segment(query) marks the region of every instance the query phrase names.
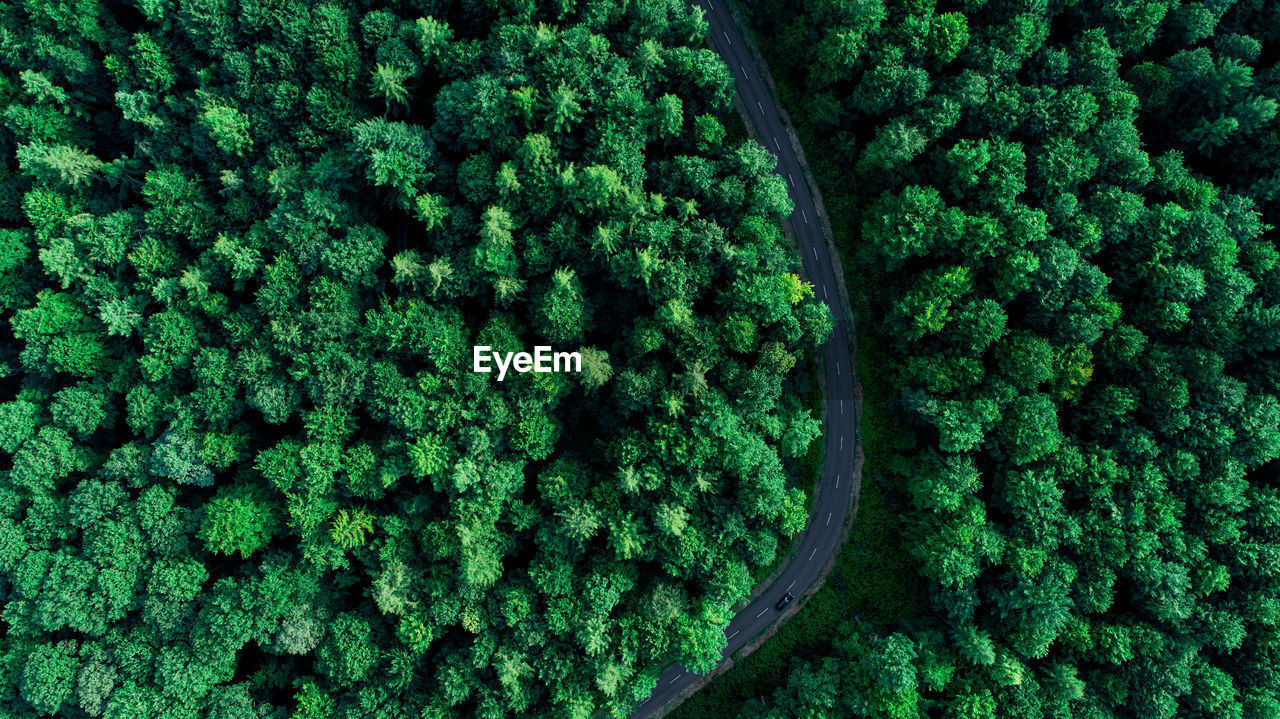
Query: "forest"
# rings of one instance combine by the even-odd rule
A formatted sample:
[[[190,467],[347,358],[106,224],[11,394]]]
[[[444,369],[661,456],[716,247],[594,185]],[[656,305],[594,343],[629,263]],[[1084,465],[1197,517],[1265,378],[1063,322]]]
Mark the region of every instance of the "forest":
[[[863,294],[858,332],[879,350],[885,414],[900,432],[882,447],[868,447],[867,481],[896,515],[896,537],[878,548],[921,598],[921,609],[891,618],[872,601],[851,599],[775,677],[717,700],[716,714],[758,719],[851,717],[1265,719],[1280,716],[1280,266],[1276,227],[1280,219],[1280,4],[1266,0],[763,0],[742,5],[816,173],[846,265],[852,294]],[[708,702],[675,716],[711,716]]]
[[[822,426],[801,401],[810,391],[808,355],[830,335],[833,319],[805,282],[778,222],[792,207],[770,154],[733,127],[731,73],[705,44],[706,20],[684,1],[296,0],[24,0],[0,4],[0,693],[3,717],[277,719],[621,716],[673,661],[704,671],[719,658],[732,609],[807,519],[799,464]],[[469,371],[473,345],[508,353],[544,345],[581,354],[582,372],[490,375]]]
[[[718,659],[732,612],[807,521],[801,463],[822,429],[806,405],[811,352],[832,330],[778,224],[791,205],[770,153],[735,129],[732,72],[708,47],[702,11],[679,0],[135,0],[23,0],[0,6],[0,425],[0,714],[7,717],[284,719],[623,716],[672,661],[701,673]],[[711,710],[694,700],[683,716],[1011,719],[1272,719],[1280,715],[1280,58],[1280,4],[1267,0],[757,0],[741,3],[821,186],[858,314],[859,342],[874,349],[868,413],[893,431],[868,431],[863,510],[887,518],[888,540],[848,546],[895,571],[912,601],[890,611],[853,593],[793,621],[823,623],[778,672]],[[511,353],[543,345],[582,354],[582,372],[489,376],[469,371],[473,345]]]

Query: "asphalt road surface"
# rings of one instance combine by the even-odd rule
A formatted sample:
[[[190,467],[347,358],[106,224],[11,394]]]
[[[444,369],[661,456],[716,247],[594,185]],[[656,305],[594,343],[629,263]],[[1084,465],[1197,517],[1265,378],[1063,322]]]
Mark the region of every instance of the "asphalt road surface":
[[[830,339],[822,348],[825,379],[825,458],[817,499],[793,559],[777,579],[731,621],[725,632],[729,642],[722,656],[726,658],[770,626],[782,614],[774,606],[788,590],[798,598],[814,583],[827,559],[839,549],[845,518],[852,504],[850,493],[856,486],[853,475],[858,444],[853,368],[849,352],[849,324],[841,310],[835,273],[818,218],[814,200],[764,78],[742,40],[723,0],[696,0],[708,20],[713,46],[733,71],[738,96],[759,141],[778,157],[777,172],[786,180],[795,208],[791,220],[808,280],[813,284],[817,299],[828,304],[837,323]],[[662,673],[652,694],[632,711],[631,718],[646,719],[700,677],[675,664]]]

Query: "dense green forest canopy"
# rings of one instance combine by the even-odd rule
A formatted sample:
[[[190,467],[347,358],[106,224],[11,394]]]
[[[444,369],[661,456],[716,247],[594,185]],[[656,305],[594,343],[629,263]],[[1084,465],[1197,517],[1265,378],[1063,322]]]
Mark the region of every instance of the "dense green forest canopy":
[[[1268,719],[1280,715],[1280,259],[1274,226],[1280,219],[1280,5],[1270,0],[817,0],[763,0],[748,7],[807,145],[835,224],[868,299],[869,331],[891,358],[892,407],[903,429],[895,452],[867,480],[883,485],[902,518],[900,536],[929,592],[927,613],[887,625],[856,606],[821,655],[798,656],[784,685],[741,708],[743,717],[1188,718]]]
[[[146,718],[588,716],[642,699],[668,661],[706,670],[722,650],[731,609],[805,519],[805,495],[791,478],[820,425],[799,404],[807,384],[796,363],[832,329],[828,309],[814,300],[776,221],[791,208],[769,152],[726,131],[732,76],[704,43],[702,14],[679,0],[519,2],[224,0],[30,0],[0,5],[0,387],[0,676],[0,715]],[[480,375],[469,371],[473,343],[513,352],[544,343],[583,354],[581,374]]]

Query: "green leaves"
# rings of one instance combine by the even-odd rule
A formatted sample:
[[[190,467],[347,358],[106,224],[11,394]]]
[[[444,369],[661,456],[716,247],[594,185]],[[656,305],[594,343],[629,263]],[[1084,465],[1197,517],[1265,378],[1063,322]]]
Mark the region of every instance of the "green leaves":
[[[47,291],[38,294],[34,307],[16,312],[12,320],[14,337],[27,341],[20,355],[23,366],[31,371],[43,374],[63,372],[80,377],[92,377],[104,368],[108,357],[101,324],[89,315],[71,294]]]
[[[544,295],[540,303],[539,325],[543,336],[552,343],[564,345],[575,342],[582,339],[585,327],[590,319],[590,308],[584,303],[581,284],[573,270],[563,267],[552,275],[550,286]]]
[[[27,145],[19,145],[16,154],[21,169],[39,182],[77,187],[88,183],[103,165],[101,160],[79,148],[66,145],[50,145],[42,143],[34,143]]]
[[[339,686],[351,686],[365,679],[378,661],[379,652],[373,641],[373,634],[369,622],[355,614],[343,613],[334,618],[326,638],[317,651],[319,670]]]
[[[409,459],[413,474],[420,479],[439,474],[449,466],[448,460],[449,456],[447,446],[437,437],[429,435],[418,438],[408,446]]]
[[[823,681],[837,680],[843,701],[832,715],[912,716],[929,710],[974,717],[1131,712],[1171,715],[1182,705],[1226,716],[1264,707],[1232,689],[1272,659],[1220,648],[1270,631],[1233,613],[1256,575],[1218,563],[1246,547],[1272,546],[1274,537],[1248,529],[1246,490],[1274,454],[1273,433],[1258,430],[1273,413],[1274,252],[1244,237],[1261,238],[1260,217],[1275,225],[1275,88],[1257,58],[1277,35],[1264,29],[1274,13],[1157,0],[1143,3],[1087,3],[1039,10],[968,3],[960,16],[926,2],[899,3],[886,17],[873,3],[776,4],[756,9],[757,30],[787,39],[765,52],[783,98],[803,98],[792,111],[824,195],[836,235],[849,237],[862,266],[847,270],[866,290],[866,315],[889,320],[869,329],[886,348],[888,416],[903,409],[900,449],[878,459],[891,501],[911,500],[903,515],[903,541],[928,581],[932,607],[956,630],[953,643],[909,621],[929,698],[904,689],[863,638],[902,627],[842,627],[831,666],[798,666],[771,704],[781,716],[823,705]],[[736,317],[721,332],[745,344],[749,326]],[[1078,33],[1064,44],[1049,38],[1064,21]],[[1213,658],[1180,665],[1174,655]]]
[[[235,108],[216,105],[205,110],[200,117],[200,123],[206,130],[218,148],[229,155],[241,157],[252,148],[253,142],[249,132],[249,117]]]
[[[392,106],[407,107],[409,95],[404,82],[411,77],[411,72],[395,65],[384,65],[378,62],[373,70],[371,79],[374,96],[382,99],[387,112],[391,111]]]
[[[169,632],[178,628],[182,622],[191,620],[194,601],[200,593],[209,576],[204,566],[193,559],[153,564],[146,587],[147,597],[143,610],[144,619],[163,632]],[[209,511],[219,511],[210,506]]]
[[[209,551],[225,555],[238,553],[242,559],[246,559],[267,545],[273,535],[279,527],[276,511],[268,499],[268,495],[259,488],[251,485],[237,485],[230,488],[221,490],[205,505],[205,512],[200,524],[199,537]]]
[[[50,412],[54,422],[79,438],[85,439],[105,423],[108,417],[114,415],[113,409],[108,406],[109,394],[105,391],[87,386],[76,386],[62,390],[55,396]]]
[[[429,58],[439,57],[443,55],[453,37],[453,31],[446,22],[428,15],[428,17],[416,19],[415,27],[420,45],[424,55]]]
[[[731,73],[701,42],[707,27],[683,6],[525,8],[495,16],[479,6],[415,20],[390,7],[356,13],[341,4],[226,3],[143,1],[137,34],[89,0],[76,6],[70,32],[60,11],[38,4],[0,18],[2,144],[17,160],[0,178],[0,216],[18,229],[0,230],[0,298],[15,341],[0,366],[16,395],[0,405],[0,449],[12,456],[0,496],[0,584],[9,588],[7,664],[20,687],[0,702],[0,714],[241,717],[277,713],[292,692],[298,716],[333,717],[363,712],[591,715],[622,712],[648,676],[682,644],[700,667],[721,650],[727,609],[749,591],[752,574],[777,555],[779,537],[804,525],[804,495],[788,476],[818,427],[799,407],[804,352],[831,332],[830,316],[803,281],[777,220],[792,207],[772,154],[755,142],[727,142]],[[584,355],[580,376],[530,372],[496,386],[468,369],[471,343],[518,351],[541,345]],[[23,669],[33,646],[56,647],[68,630],[86,640],[63,653]],[[649,612],[651,588],[678,586],[663,612]]]
[[[898,693],[914,691],[917,685],[917,672],[913,663],[917,657],[917,651],[913,641],[905,635],[896,632],[875,642],[871,651],[862,658],[861,665],[873,678],[890,691]]]
[[[966,17],[959,13],[943,13],[935,17],[930,28],[928,44],[931,52],[937,59],[938,63],[945,64],[951,62],[967,47],[970,41],[970,36]]]
[[[76,643],[72,641],[63,641],[56,644],[37,645],[24,663],[19,682],[19,693],[41,716],[51,716],[59,714],[63,706],[70,698],[79,661],[76,657]]]
[[[353,510],[340,509],[334,517],[330,535],[335,545],[343,549],[351,549],[365,544],[367,538],[374,530],[374,518],[372,514],[363,508],[357,508]]]
[[[938,215],[944,208],[937,190],[931,187],[909,186],[902,192],[882,197],[872,209],[863,225],[863,230],[870,242],[892,262],[900,262],[911,257],[925,255],[933,251],[939,223]],[[953,150],[955,157],[960,157],[960,151]]]
[[[179,169],[170,168],[147,171],[141,192],[151,206],[144,215],[148,226],[156,231],[198,242],[205,240],[209,231],[212,210],[198,182]],[[173,248],[155,248],[158,253],[174,252]],[[160,267],[153,266],[146,269],[160,270]]]
[[[422,128],[399,122],[389,122],[381,117],[364,121],[352,128],[352,146],[355,154],[365,167],[366,177],[376,185],[389,187],[398,193],[401,202],[406,205],[433,176],[428,167],[433,151]]]
[[[919,277],[912,288],[895,308],[895,319],[904,326],[902,335],[907,341],[918,340],[927,334],[941,332],[951,319],[951,309],[958,299],[972,290],[973,284],[969,268],[959,266],[938,268]]]
[[[42,413],[39,406],[33,402],[22,400],[15,400],[0,404],[0,450],[7,454],[14,454],[26,440],[34,435],[40,426]]]

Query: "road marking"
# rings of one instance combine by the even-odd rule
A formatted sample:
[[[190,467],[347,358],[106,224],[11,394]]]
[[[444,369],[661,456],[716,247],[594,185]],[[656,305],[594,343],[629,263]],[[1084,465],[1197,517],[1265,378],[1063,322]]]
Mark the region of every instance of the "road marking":
[[[818,258],[818,256],[816,251],[816,247],[812,247],[814,248],[811,248],[813,255],[816,261]]]
[[[756,615],[756,618],[758,618],[767,612],[767,606],[766,608]]]
[[[740,630],[735,630],[735,632],[730,635],[726,638],[730,640],[739,633],[740,633]]]
[[[732,41],[731,40],[727,34],[727,32],[722,31],[722,33],[730,46],[732,45]]]
[[[840,476],[841,475],[837,474],[835,486],[837,489],[839,486],[840,480]]]
[[[793,587],[797,580],[793,580],[784,591],[788,591]]]
[[[844,406],[844,402],[842,399],[839,403],[840,409],[840,413],[843,414]]]
[[[793,179],[790,173],[788,173],[788,178],[793,188],[795,184]]]
[[[836,364],[837,373],[838,377],[841,374],[840,365],[839,361],[837,361]]]
[[[749,81],[749,76],[745,67],[746,66],[740,66],[740,68],[743,74],[745,79]]]
[[[829,526],[830,521],[832,516],[832,512],[829,512],[826,522],[825,526]]]
[[[842,435],[840,438],[840,450],[842,453],[843,449],[843,441],[844,437]]]
[[[807,215],[804,210],[801,210],[803,219],[806,224],[808,224]]]
[[[642,705],[641,706],[648,703],[648,701],[650,701],[652,697],[650,697],[640,704]]]
[[[711,9],[714,10],[714,2],[711,1],[713,0],[708,0],[708,3]]]
[[[816,553],[817,549],[817,547],[815,547],[811,553],[810,558],[806,561],[811,561]]]
[[[763,108],[760,102],[757,102],[757,105],[760,112],[763,117],[764,114]]]
[[[776,137],[776,136],[772,138],[775,145],[775,147],[780,153],[780,146]]]
[[[828,297],[827,287],[824,284],[823,288],[824,294],[824,300],[829,298]]]
[[[679,680],[679,679],[681,675],[678,675],[678,676],[672,679],[669,683],[669,685],[674,683]]]

